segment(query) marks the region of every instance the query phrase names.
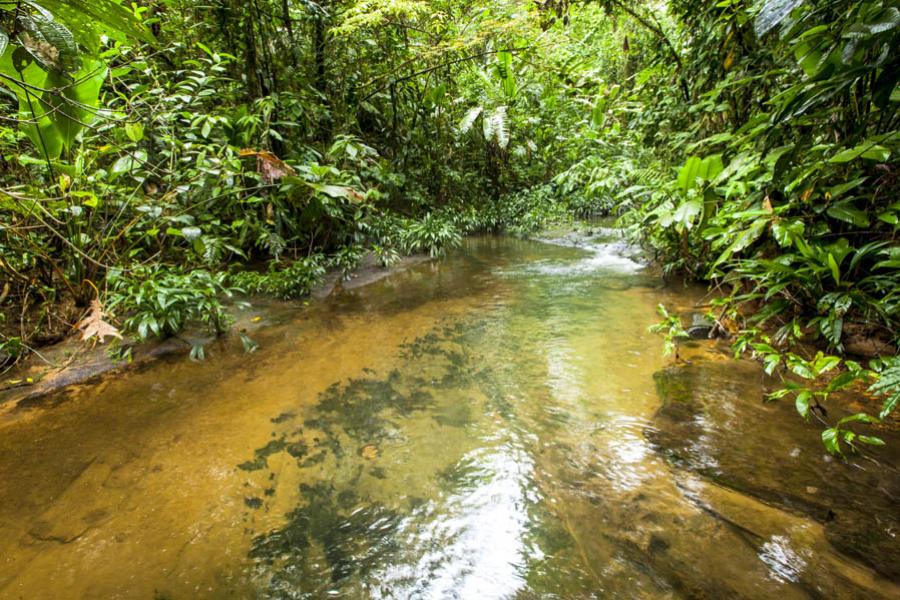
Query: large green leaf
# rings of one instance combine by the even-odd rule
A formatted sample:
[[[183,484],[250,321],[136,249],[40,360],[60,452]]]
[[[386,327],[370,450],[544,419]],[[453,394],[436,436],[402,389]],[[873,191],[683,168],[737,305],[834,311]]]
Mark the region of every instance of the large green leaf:
[[[723,170],[724,168],[721,154],[715,154],[706,157],[701,161],[698,176],[702,181],[706,182],[714,180]]]
[[[84,56],[80,59],[81,68],[71,76],[55,71],[48,72],[41,68],[37,61],[20,62],[14,55],[24,52],[22,48],[15,50],[9,46],[0,59],[0,73],[23,83],[17,84],[9,79],[4,80],[5,85],[15,93],[19,102],[18,118],[24,121],[22,129],[42,155],[52,160],[58,158],[64,150],[70,147],[81,130],[95,119],[94,109],[98,108],[100,88],[107,74],[106,63]]]
[[[693,156],[688,159],[680,170],[677,179],[677,186],[685,193],[692,189],[698,187],[698,182],[703,183],[711,181],[717,177],[724,169],[721,154],[714,154],[701,159],[697,156]]]
[[[772,224],[772,234],[779,246],[784,247],[790,246],[795,238],[803,235],[805,228],[803,221],[796,219],[789,221],[774,221]]]
[[[701,159],[691,155],[679,171],[677,182],[678,187],[685,193],[692,187],[696,177],[696,173],[698,172]]]
[[[112,37],[129,36],[148,43],[155,43],[154,37],[134,16],[132,12],[114,0],[32,0],[27,3],[48,11],[66,24],[80,41],[86,36],[90,36],[99,28],[103,33]]]
[[[501,87],[506,97],[512,99],[516,94],[517,90],[515,76],[512,67],[513,54],[504,51],[497,54],[496,74],[501,83]]]
[[[100,90],[107,74],[107,64],[84,56],[81,69],[75,74],[75,85],[52,72],[48,77],[47,84],[58,90],[60,95],[50,94],[46,102],[51,109],[51,118],[62,139],[63,148],[67,149],[71,147],[76,137],[86,125],[90,124],[96,117],[95,110],[99,105]]]
[[[843,32],[842,37],[854,39],[862,39],[890,31],[900,25],[900,11],[895,7],[891,7],[874,20],[866,23],[854,23]]]
[[[69,73],[78,69],[80,63],[78,49],[72,34],[65,26],[55,20],[51,16],[42,14],[20,17],[19,22],[23,30],[19,37],[21,44],[44,69],[51,72],[64,73]]]
[[[676,210],[674,214],[674,220],[678,225],[687,229],[691,228],[697,216],[701,214],[703,207],[703,203],[697,199],[693,199],[682,202]]]
[[[36,147],[51,159],[57,158],[62,150],[62,140],[46,112],[46,107],[40,100],[40,89],[45,88],[48,75],[24,48],[9,46],[0,58],[0,73],[6,76],[3,83],[15,93],[19,103],[17,118],[24,122],[22,129]]]
[[[863,183],[869,178],[866,177],[860,177],[848,182],[834,186],[828,189],[828,192],[833,199],[857,187]]]
[[[737,254],[752,244],[761,236],[769,222],[768,218],[761,218],[755,220],[749,227],[738,233],[732,243],[722,252],[713,265],[713,269],[731,259],[733,255]]]
[[[801,5],[804,0],[765,0],[755,20],[754,27],[757,36],[761,37],[780,24],[790,13],[794,9]]]
[[[830,163],[845,163],[859,158],[880,161],[887,161],[891,154],[890,149],[871,140],[867,140],[861,144],[849,149],[844,150],[828,159]]]
[[[599,95],[592,108],[591,115],[591,126],[595,129],[600,130],[605,126],[607,98]]]
[[[869,227],[870,221],[866,213],[859,209],[848,200],[833,204],[827,210],[827,214],[833,218],[852,224],[859,227]]]

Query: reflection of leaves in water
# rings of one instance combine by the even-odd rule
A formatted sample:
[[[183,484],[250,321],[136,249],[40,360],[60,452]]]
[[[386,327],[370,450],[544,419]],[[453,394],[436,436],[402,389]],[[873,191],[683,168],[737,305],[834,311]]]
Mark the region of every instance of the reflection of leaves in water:
[[[410,343],[401,347],[401,357],[409,362],[420,358],[426,355],[433,355],[439,353],[439,344],[441,339],[436,332],[430,332]]]
[[[478,464],[471,458],[464,458],[437,473],[437,480],[442,490],[447,493],[458,493],[462,491],[474,489],[489,482],[494,475],[491,471],[484,468]]]
[[[333,485],[320,482],[312,486],[302,485],[301,491],[308,504],[291,511],[287,516],[288,524],[278,530],[258,537],[253,541],[250,556],[264,567],[263,572],[269,575],[267,596],[278,597],[315,597],[354,574],[362,576],[387,559],[398,547],[394,534],[402,519],[398,513],[376,504],[357,506],[360,500],[351,490],[337,492]],[[320,551],[330,568],[330,578],[323,580],[323,573],[315,570],[315,559]]]
[[[388,435],[392,425],[390,412],[399,417],[407,416],[416,411],[424,409],[431,405],[433,400],[430,393],[422,389],[409,389],[405,390],[400,373],[395,370],[384,380],[368,379],[353,379],[344,385],[334,384],[320,395],[317,410],[318,416],[307,420],[305,425],[320,429],[330,435],[335,427],[339,427],[356,441],[366,442],[384,439]]]
[[[250,472],[268,467],[268,457],[279,452],[297,453],[297,466],[304,468],[323,462],[329,453],[338,461],[351,461],[350,476],[342,481],[300,486],[301,505],[286,515],[287,523],[284,527],[258,536],[254,539],[250,556],[260,564],[260,573],[267,581],[268,592],[273,596],[315,594],[326,592],[325,585],[339,584],[355,574],[361,577],[378,564],[383,564],[398,545],[395,535],[401,519],[409,515],[357,496],[356,488],[363,471],[362,463],[371,463],[378,455],[378,445],[388,440],[401,427],[398,421],[420,411],[435,408],[435,392],[473,387],[486,380],[480,362],[466,348],[466,336],[472,335],[472,328],[460,323],[438,329],[402,347],[400,367],[381,377],[372,369],[363,369],[363,377],[332,385],[322,392],[312,415],[304,420],[305,437],[299,437],[303,430],[281,435],[256,451],[253,459],[238,466]],[[446,408],[434,417],[440,423],[461,428],[471,421],[471,406],[463,404]],[[446,488],[450,491],[466,485],[463,476],[447,473]],[[389,477],[388,471],[380,466],[368,467],[367,474],[379,480]],[[274,424],[288,426],[295,417],[294,413],[283,413],[271,420]],[[344,452],[341,445],[349,439],[359,445],[354,452]],[[323,568],[331,573],[323,584]],[[411,504],[406,513],[416,507]]]
[[[593,586],[584,575],[573,569],[574,564],[578,559],[573,560],[573,553],[578,552],[578,545],[571,532],[557,515],[551,513],[547,505],[537,501],[529,503],[528,531],[525,537],[526,544],[536,550],[527,553],[527,557],[522,569],[528,582],[529,589],[551,589],[568,592],[554,597],[594,597],[586,594]]]
[[[446,357],[451,352],[443,342],[461,342],[472,329],[472,325],[461,322],[441,327],[439,331],[432,331],[401,347],[401,357],[409,363],[428,355],[434,356],[438,355]]]
[[[496,333],[496,324],[485,321],[440,327],[402,347],[398,367],[386,375],[364,368],[360,377],[331,386],[320,394],[317,406],[302,422],[312,448],[299,468],[334,457],[324,473],[313,485],[301,485],[300,505],[286,515],[287,525],[255,537],[250,556],[258,563],[258,575],[266,589],[265,595],[276,597],[323,597],[331,593],[355,596],[377,582],[365,580],[379,569],[407,561],[400,552],[414,543],[403,524],[414,528],[432,510],[429,498],[408,499],[387,506],[366,496],[366,485],[398,474],[376,460],[382,452],[389,457],[393,436],[405,430],[403,420],[423,410],[441,426],[464,427],[482,420],[478,412],[484,410],[489,418],[502,419],[512,430],[521,426],[516,417],[516,397],[540,398],[545,391],[539,388],[524,390],[520,384],[523,369],[543,368],[540,356],[531,357],[529,344],[504,346],[501,354],[515,359],[490,364],[473,349],[483,346],[483,336]],[[534,549],[521,569],[535,589],[568,589],[581,592],[579,576],[566,566],[576,546],[569,531],[531,495],[525,501],[529,516],[525,544]],[[459,498],[490,484],[497,473],[471,456],[435,473],[435,481],[443,496]]]
[[[688,365],[667,368],[654,375],[662,405],[654,416],[653,425],[645,430],[645,437],[655,451],[680,468],[692,471],[717,484],[777,507],[806,515],[823,523],[825,537],[838,550],[864,562],[886,577],[900,578],[900,546],[892,532],[900,528],[896,501],[900,488],[889,471],[883,473],[812,458],[822,453],[819,438],[786,417],[792,406],[775,403],[762,408],[763,385],[757,366],[751,363],[726,363],[715,361],[696,361]]]
[[[485,394],[494,410],[505,419],[511,419],[514,414],[514,405],[508,400],[506,392],[502,383],[495,372],[490,368],[486,368],[474,374],[473,378],[477,383],[481,391]]]

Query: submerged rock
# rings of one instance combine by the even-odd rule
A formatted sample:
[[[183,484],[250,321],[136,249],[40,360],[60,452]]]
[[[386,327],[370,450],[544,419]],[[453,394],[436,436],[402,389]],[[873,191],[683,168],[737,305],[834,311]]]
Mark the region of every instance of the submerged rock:
[[[857,559],[894,581],[900,580],[900,545],[896,537],[900,524],[897,501],[900,496],[900,474],[897,467],[900,456],[900,436],[895,432],[877,432],[888,444],[868,457],[851,457],[846,462],[826,454],[820,439],[821,423],[803,423],[789,402],[764,403],[763,374],[755,363],[698,360],[687,365],[668,368],[656,374],[657,387],[663,403],[646,434],[654,449],[675,465],[697,473],[714,482],[778,507],[807,515],[824,524],[826,536],[836,549]],[[829,406],[831,420],[839,419],[840,405]]]
[[[686,329],[686,333],[693,339],[709,339],[715,336],[715,323],[702,314],[693,314],[691,318],[693,323]]]

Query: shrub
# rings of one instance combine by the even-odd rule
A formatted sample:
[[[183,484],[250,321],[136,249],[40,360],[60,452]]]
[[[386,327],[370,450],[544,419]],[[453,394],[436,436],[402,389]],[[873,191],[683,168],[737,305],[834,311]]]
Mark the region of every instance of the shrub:
[[[265,294],[272,295],[282,299],[295,299],[309,294],[313,287],[320,283],[325,273],[325,258],[321,255],[313,255],[295,261],[281,269],[277,263],[270,263],[268,271],[264,273],[260,273],[247,271],[234,274],[230,278],[234,285],[250,293]]]
[[[401,246],[406,252],[411,253],[423,252],[432,257],[441,256],[445,254],[447,250],[459,246],[462,240],[461,232],[455,223],[449,218],[429,212],[420,221],[406,220],[400,233]]]
[[[204,270],[185,272],[173,267],[159,266],[148,267],[140,266],[126,271],[112,270],[107,276],[108,288],[106,306],[109,313],[123,315],[122,327],[125,331],[145,340],[153,336],[162,338],[175,335],[191,322],[201,322],[211,333],[222,335],[232,323],[220,300],[221,296],[230,297],[239,289],[228,286],[226,273],[213,274]]]

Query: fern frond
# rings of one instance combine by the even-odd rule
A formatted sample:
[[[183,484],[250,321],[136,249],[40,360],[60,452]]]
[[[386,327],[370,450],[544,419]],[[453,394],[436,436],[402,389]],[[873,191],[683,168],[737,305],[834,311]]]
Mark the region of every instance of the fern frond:
[[[459,135],[464,135],[469,132],[477,119],[483,111],[483,106],[477,106],[469,109],[459,124],[458,129]]]
[[[509,120],[506,105],[495,108],[488,120],[491,121],[492,138],[500,148],[505,149],[508,147],[510,141]],[[485,137],[491,139],[486,132]]]
[[[482,128],[484,139],[489,142],[493,140],[494,136],[494,121],[491,115],[486,114],[482,120]]]
[[[895,358],[887,363],[885,369],[881,372],[878,380],[869,387],[869,391],[877,395],[888,396],[884,401],[879,417],[883,419],[895,410],[900,402],[900,358]]]

